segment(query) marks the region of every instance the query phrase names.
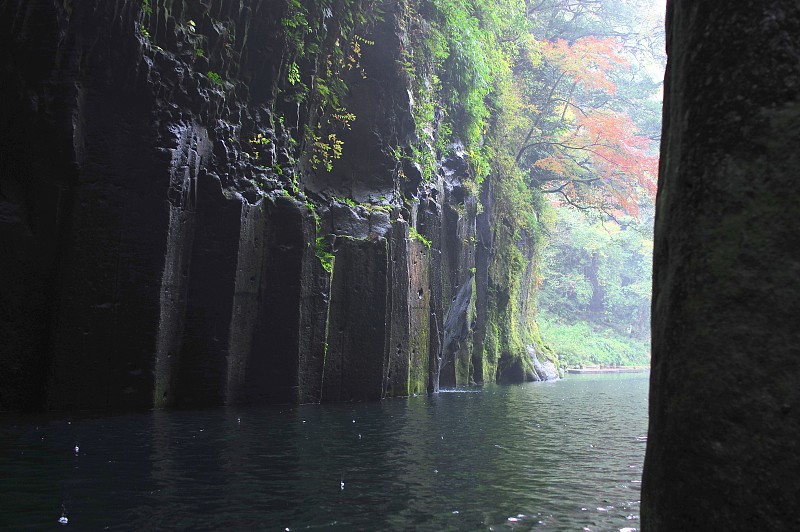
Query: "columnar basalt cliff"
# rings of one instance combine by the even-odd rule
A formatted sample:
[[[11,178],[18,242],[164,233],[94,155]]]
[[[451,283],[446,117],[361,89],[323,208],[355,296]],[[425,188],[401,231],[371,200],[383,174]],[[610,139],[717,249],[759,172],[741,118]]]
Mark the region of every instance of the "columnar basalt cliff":
[[[800,117],[800,46],[800,5],[792,1],[697,2],[674,0],[668,6],[668,62],[654,260],[653,349],[649,435],[643,485],[642,530],[796,530],[800,525],[796,504],[800,498],[798,442],[800,438],[800,331],[797,321],[800,314],[800,233],[798,229]]]
[[[287,37],[288,1],[95,0],[74,2],[8,0],[0,5],[0,237],[0,409],[195,406],[248,402],[302,402],[363,400],[432,392],[443,386],[538,378],[517,330],[529,316],[534,242],[512,236],[495,214],[491,179],[479,190],[467,183],[467,166],[457,149],[428,176],[403,154],[420,141],[409,77],[396,65],[410,38],[392,1],[381,5],[382,17],[355,16],[363,45],[352,65],[337,72],[347,84],[345,127],[335,133],[320,119],[319,102],[295,96],[296,86],[316,86],[320,96],[327,51],[339,47],[336,24],[348,14],[331,11],[320,14],[327,32],[315,51],[299,57]]]

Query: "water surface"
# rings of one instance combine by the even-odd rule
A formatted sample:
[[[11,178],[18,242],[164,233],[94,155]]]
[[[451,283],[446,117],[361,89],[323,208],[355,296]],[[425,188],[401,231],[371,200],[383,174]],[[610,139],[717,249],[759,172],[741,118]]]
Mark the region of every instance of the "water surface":
[[[0,529],[152,530],[167,529],[216,530],[617,530],[638,527],[641,470],[645,450],[647,374],[569,376],[563,381],[447,392],[435,396],[387,400],[380,403],[194,411],[158,411],[113,417],[29,418],[0,418]],[[62,514],[69,524],[58,525]]]

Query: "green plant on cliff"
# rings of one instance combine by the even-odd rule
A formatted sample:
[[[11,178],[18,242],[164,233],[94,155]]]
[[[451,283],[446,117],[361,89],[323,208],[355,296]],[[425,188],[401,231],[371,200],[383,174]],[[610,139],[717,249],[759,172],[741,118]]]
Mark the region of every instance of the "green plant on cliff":
[[[215,86],[219,87],[223,87],[224,83],[221,76],[217,73],[212,71],[208,71],[206,75],[210,82]]]
[[[261,153],[260,149],[270,144],[271,140],[266,136],[262,133],[259,133],[249,140],[249,143],[252,150],[252,156],[257,162],[261,157]]]
[[[428,239],[423,235],[416,230],[413,226],[409,226],[409,236],[412,240],[416,240],[420,242],[428,248],[431,249],[432,241]]]
[[[376,0],[287,0],[281,22],[286,44],[281,68],[287,83],[283,90],[285,96],[304,106],[308,113],[308,120],[301,126],[303,144],[298,146],[297,160],[307,160],[312,169],[332,171],[335,160],[342,156],[344,145],[339,135],[349,128],[355,116],[346,110],[344,103],[349,91],[345,78],[352,72],[365,76],[360,61],[363,47],[375,44],[359,34],[382,17]]]
[[[331,251],[325,235],[321,234],[321,224],[314,204],[310,201],[306,200],[305,205],[314,218],[315,224],[315,257],[319,260],[322,267],[329,274],[333,272],[334,259],[335,257]]]
[[[325,237],[322,235],[317,235],[315,243],[315,255],[319,260],[324,270],[329,274],[333,272],[334,256],[330,250]]]

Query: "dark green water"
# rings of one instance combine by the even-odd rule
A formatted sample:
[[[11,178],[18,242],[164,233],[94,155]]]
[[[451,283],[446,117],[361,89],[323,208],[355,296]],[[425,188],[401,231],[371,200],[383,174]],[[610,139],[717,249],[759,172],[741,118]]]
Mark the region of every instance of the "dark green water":
[[[638,527],[641,468],[645,451],[647,375],[572,376],[559,382],[499,387],[364,404],[145,413],[113,417],[42,419],[0,417],[0,528],[11,530],[67,529],[84,530],[317,530],[617,530]],[[69,524],[57,523],[63,512]]]

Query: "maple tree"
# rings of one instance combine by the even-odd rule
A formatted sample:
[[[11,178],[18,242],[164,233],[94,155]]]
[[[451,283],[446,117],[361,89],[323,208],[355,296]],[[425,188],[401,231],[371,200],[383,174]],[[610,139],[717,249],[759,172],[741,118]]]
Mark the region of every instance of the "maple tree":
[[[533,115],[527,131],[517,149],[516,162],[529,175],[530,183],[545,193],[557,195],[563,203],[582,209],[597,209],[614,218],[624,215],[638,216],[640,200],[654,197],[657,162],[650,137],[638,134],[637,126],[615,96],[617,92],[615,78],[631,64],[618,38],[582,37],[571,43],[563,39],[539,43],[532,51],[536,56],[530,60],[539,76],[549,82],[530,85]]]

